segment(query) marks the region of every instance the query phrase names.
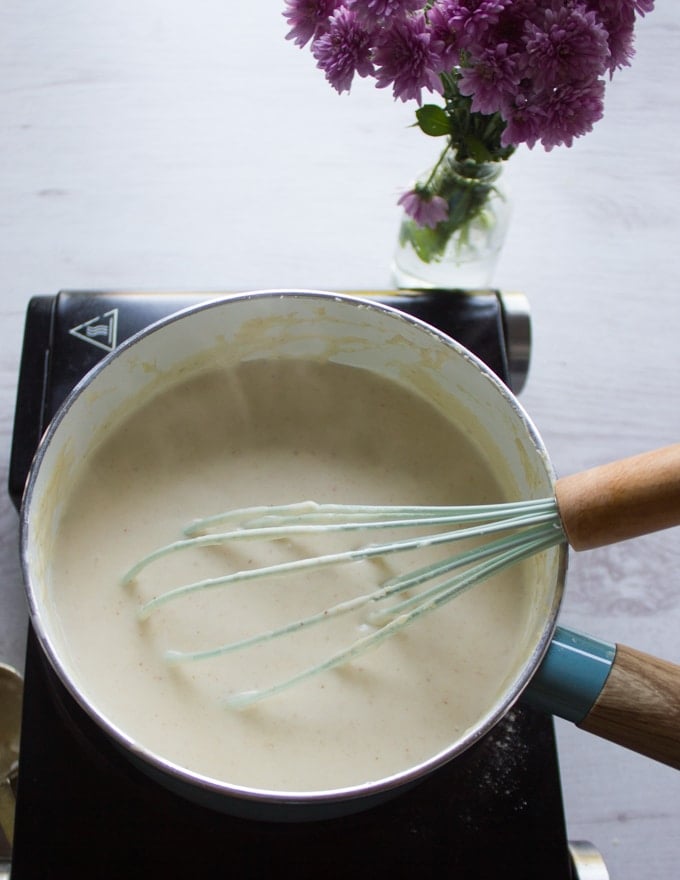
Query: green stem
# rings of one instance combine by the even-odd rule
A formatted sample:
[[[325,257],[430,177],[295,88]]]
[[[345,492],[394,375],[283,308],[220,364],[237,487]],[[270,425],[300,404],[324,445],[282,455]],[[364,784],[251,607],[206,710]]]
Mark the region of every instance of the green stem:
[[[447,154],[452,147],[450,140],[440,154],[427,179],[423,185],[422,183],[422,190],[428,191],[435,177]]]

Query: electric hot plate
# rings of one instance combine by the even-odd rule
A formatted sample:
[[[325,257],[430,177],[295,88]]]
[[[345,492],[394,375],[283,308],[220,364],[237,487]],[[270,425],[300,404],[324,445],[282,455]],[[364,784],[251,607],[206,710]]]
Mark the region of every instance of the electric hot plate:
[[[552,720],[520,705],[511,711],[489,735],[464,754],[409,791],[362,814],[320,822],[279,824],[233,818],[190,803],[156,785],[126,760],[58,682],[29,629],[25,674],[24,712],[11,880],[144,877],[185,878],[217,877],[268,878],[286,871],[298,878],[462,878],[466,880],[511,877],[569,880],[575,876],[566,835],[559,771]],[[17,508],[37,442],[61,402],[82,376],[127,337],[163,317],[216,295],[206,293],[66,292],[33,298],[28,304],[8,488]],[[415,315],[448,333],[478,355],[517,393],[525,382],[529,362],[530,324],[524,297],[496,292],[361,292]]]

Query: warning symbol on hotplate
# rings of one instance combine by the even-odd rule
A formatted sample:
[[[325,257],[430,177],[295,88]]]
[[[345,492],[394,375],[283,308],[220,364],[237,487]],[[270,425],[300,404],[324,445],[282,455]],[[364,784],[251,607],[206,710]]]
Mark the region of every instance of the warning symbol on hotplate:
[[[118,320],[118,309],[113,309],[89,320],[69,330],[70,334],[103,350],[109,352],[116,348],[117,344]]]

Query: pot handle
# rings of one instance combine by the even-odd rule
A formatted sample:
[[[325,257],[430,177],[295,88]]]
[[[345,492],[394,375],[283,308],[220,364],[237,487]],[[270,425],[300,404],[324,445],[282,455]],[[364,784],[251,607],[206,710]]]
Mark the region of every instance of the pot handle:
[[[559,626],[546,654],[523,697],[523,701],[537,709],[557,715],[575,723],[582,729],[680,770],[680,666],[664,661],[622,645],[613,645]]]
[[[561,478],[556,483],[555,492],[562,523],[571,547],[577,550],[589,549],[635,537],[680,524],[680,443],[590,469],[581,473]]]

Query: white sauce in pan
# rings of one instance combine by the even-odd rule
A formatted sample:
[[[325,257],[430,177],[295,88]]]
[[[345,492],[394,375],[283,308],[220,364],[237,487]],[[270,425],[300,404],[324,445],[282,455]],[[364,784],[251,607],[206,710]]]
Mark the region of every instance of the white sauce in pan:
[[[369,589],[397,571],[412,569],[423,561],[404,554],[309,573],[205,591],[167,603],[141,622],[136,614],[141,603],[176,586],[254,565],[377,540],[375,533],[323,540],[307,538],[265,545],[253,541],[173,554],[145,569],[133,584],[121,587],[121,574],[154,548],[175,540],[191,520],[233,507],[303,500],[373,503],[481,503],[503,499],[487,464],[461,429],[415,395],[372,374],[339,365],[297,361],[251,361],[229,372],[208,372],[165,391],[109,434],[82,467],[64,509],[51,571],[51,589],[77,683],[105,716],[150,751],[202,775],[251,788],[297,792],[341,788],[384,778],[439,753],[489,710],[520,663],[530,597],[517,569],[476,588],[355,661],[241,712],[225,707],[224,698],[239,691],[266,686],[310,665],[368,631],[365,616],[341,618],[297,635],[216,659],[169,665],[164,651],[204,649],[270,628]]]

